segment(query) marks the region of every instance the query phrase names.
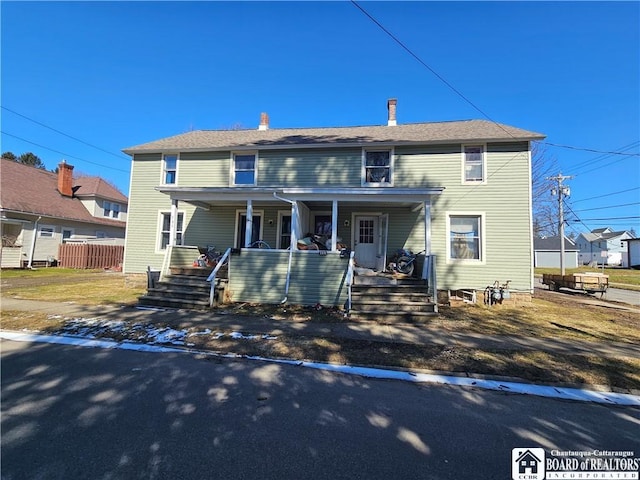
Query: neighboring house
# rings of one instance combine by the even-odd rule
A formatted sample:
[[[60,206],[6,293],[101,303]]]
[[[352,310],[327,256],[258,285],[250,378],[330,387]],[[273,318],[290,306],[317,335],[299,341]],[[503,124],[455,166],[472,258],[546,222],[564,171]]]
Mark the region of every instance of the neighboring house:
[[[342,244],[353,250],[357,264],[364,269],[383,270],[400,247],[425,253],[431,266],[434,259],[440,289],[483,289],[491,283],[510,280],[512,289],[530,295],[533,289],[530,141],[543,139],[544,135],[484,120],[397,124],[395,99],[388,101],[388,125],[351,127],[271,129],[267,114],[262,114],[259,128],[254,130],[197,130],[124,149],[132,158],[129,222],[125,251],[124,272],[128,274],[144,273],[148,267],[159,270],[176,261],[170,244],[184,247],[213,245],[222,252],[228,247],[241,248],[240,254],[232,256],[229,268],[228,298],[233,301],[341,305],[345,296],[346,259],[339,254]],[[297,241],[311,233],[321,235],[330,251],[299,250]],[[266,242],[272,250],[246,248],[258,240]]]
[[[63,162],[58,165],[58,174],[26,165],[7,159],[1,159],[0,222],[2,229],[2,268],[18,268],[57,260],[59,245],[64,242],[81,241],[124,245],[128,205],[127,197],[101,178],[89,177],[73,178],[73,166]]]
[[[625,266],[628,268],[640,269],[640,238],[631,238],[631,239],[622,240],[627,243],[627,257],[626,262],[622,262],[627,264]]]
[[[534,267],[560,268],[561,245],[559,236],[554,237],[540,238],[534,238]],[[564,262],[565,268],[578,268],[578,256],[579,250],[574,242],[570,239],[565,237],[564,251],[565,249]]]
[[[579,260],[581,264],[588,264],[593,263],[627,267],[627,245],[625,241],[634,237],[627,231],[613,231],[609,228],[601,228],[593,230],[589,233],[581,233],[577,238],[576,243],[580,251]]]

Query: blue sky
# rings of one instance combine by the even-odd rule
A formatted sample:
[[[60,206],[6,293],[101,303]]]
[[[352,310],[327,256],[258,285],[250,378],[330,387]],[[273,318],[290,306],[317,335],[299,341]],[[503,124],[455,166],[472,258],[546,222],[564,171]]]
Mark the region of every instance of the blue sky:
[[[35,152],[51,170],[64,158],[81,173],[102,175],[128,194],[130,161],[121,149],[194,129],[257,128],[261,111],[269,113],[271,128],[386,124],[386,99],[398,98],[398,123],[485,118],[546,134],[546,153],[556,159],[559,171],[572,176],[570,206],[584,222],[574,224],[575,231],[604,227],[640,230],[640,2],[363,2],[359,4],[429,67],[422,65],[350,2],[1,2],[2,31],[1,96],[2,152]],[[621,152],[634,155],[606,155],[596,152]]]

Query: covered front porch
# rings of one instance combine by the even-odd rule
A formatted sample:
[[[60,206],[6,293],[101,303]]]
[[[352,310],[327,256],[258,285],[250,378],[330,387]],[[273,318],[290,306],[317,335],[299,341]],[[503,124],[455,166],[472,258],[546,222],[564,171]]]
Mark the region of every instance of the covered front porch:
[[[373,189],[361,188],[339,189],[246,189],[159,187],[160,191],[171,197],[171,208],[167,246],[161,276],[168,276],[171,267],[191,266],[198,253],[197,247],[211,245],[225,257],[221,262],[229,273],[223,301],[261,303],[286,303],[306,305],[343,306],[350,310],[352,303],[352,286],[361,279],[363,283],[372,283],[373,277],[382,278],[378,283],[393,280],[393,276],[376,277],[385,271],[393,253],[401,247],[420,253],[414,275],[435,299],[435,257],[431,250],[431,199],[443,189]],[[213,291],[222,271],[217,265],[207,277],[212,287],[211,306],[217,297]],[[181,226],[180,210],[183,203],[196,206],[196,212]]]

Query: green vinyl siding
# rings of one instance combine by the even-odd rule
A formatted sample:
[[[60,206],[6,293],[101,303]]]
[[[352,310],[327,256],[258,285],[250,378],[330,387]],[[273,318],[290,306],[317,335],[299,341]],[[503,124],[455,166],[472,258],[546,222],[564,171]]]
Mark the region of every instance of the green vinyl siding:
[[[232,256],[230,260],[229,279],[226,295],[234,302],[271,303],[281,303],[286,297],[286,279],[289,256],[289,251],[250,250],[244,249],[240,254]],[[347,289],[345,283],[348,261],[335,253],[323,255],[310,251],[293,251],[291,275],[287,303],[306,305],[314,305],[318,303],[325,306],[342,305],[346,299]]]
[[[463,169],[461,144],[414,146],[394,146],[393,188],[444,188],[442,194],[431,196],[431,252],[437,256],[438,287],[442,289],[474,288],[481,289],[495,281],[511,280],[514,290],[531,291],[532,257],[529,154],[527,141],[485,144],[486,167],[484,183],[464,184],[462,180]],[[354,148],[258,150],[257,177],[259,187],[295,187],[308,188],[361,187],[362,148]],[[156,191],[161,179],[161,154],[153,155],[136,155],[133,164],[125,265],[125,272],[144,272],[148,264],[159,269],[164,255],[156,252],[158,211],[170,211],[169,197]],[[424,211],[415,205],[340,202],[338,206],[338,236],[351,247],[354,214],[376,213],[389,215],[387,256],[391,257],[398,248],[407,248],[417,252],[425,248]],[[189,245],[213,245],[220,251],[235,245],[237,211],[246,210],[246,204],[212,204],[210,209],[196,208],[180,201],[179,210],[185,212],[184,244]],[[231,151],[216,152],[181,153],[178,168],[178,187],[229,187]],[[484,221],[482,262],[463,263],[447,260],[447,215],[481,214]],[[235,294],[244,301],[267,301],[276,303],[282,300],[284,289],[282,266],[273,256],[261,260],[265,276],[238,272]],[[262,212],[262,239],[275,248],[278,234],[278,212],[291,210],[288,204],[253,202],[254,212]],[[332,304],[327,299],[332,293],[323,293],[304,279],[291,285],[290,295],[303,298],[305,303],[314,304],[322,298],[322,304]],[[331,212],[331,197],[322,204],[309,204],[311,223],[315,212]],[[311,255],[297,268],[310,269],[319,267],[313,263],[323,257]],[[243,268],[242,255],[235,259],[237,268]],[[332,285],[336,280],[332,278],[327,282]]]
[[[228,151],[224,152],[196,152],[180,153],[178,172],[178,186],[199,187],[228,187],[230,178],[230,159],[231,153]]]
[[[124,266],[124,273],[144,273],[149,265],[153,269],[161,268],[164,257],[164,251],[158,251],[159,219],[159,212],[170,212],[171,204],[169,197],[155,190],[161,181],[162,156],[158,154],[145,154],[143,155],[135,155],[132,165],[132,182],[129,199]],[[195,207],[184,203],[179,206],[179,210],[185,212],[184,223],[185,230],[190,223]]]
[[[301,187],[359,187],[361,172],[361,149],[357,148],[350,149],[328,149],[297,151],[286,150],[280,151],[263,151],[259,153],[258,186]]]

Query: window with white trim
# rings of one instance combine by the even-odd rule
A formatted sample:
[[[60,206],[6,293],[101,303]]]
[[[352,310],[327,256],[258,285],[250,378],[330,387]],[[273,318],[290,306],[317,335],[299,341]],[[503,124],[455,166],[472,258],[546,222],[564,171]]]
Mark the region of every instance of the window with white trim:
[[[116,203],[112,203],[111,205],[112,211],[112,218],[116,219],[119,217],[120,209],[120,205]]]
[[[392,186],[393,164],[393,151],[390,149],[364,149],[362,157],[362,186]]]
[[[55,233],[55,228],[56,227],[43,225],[39,227],[39,237],[48,238],[53,238]]]
[[[243,185],[252,186],[256,184],[256,154],[254,153],[249,154],[245,153],[233,154],[233,185]]]
[[[485,150],[484,145],[464,145],[462,150],[463,162],[463,183],[482,183],[486,181],[485,174]]]
[[[159,243],[159,250],[165,250],[169,243],[170,237],[170,232],[171,212],[161,212]],[[176,237],[176,245],[183,245],[183,233],[184,213],[179,211],[177,218]]]
[[[174,154],[163,155],[163,184],[167,185],[176,184],[177,180],[177,166],[178,156]]]
[[[483,223],[482,215],[478,214],[450,214],[448,217],[448,259],[454,261],[483,261],[483,236],[482,227]]]

